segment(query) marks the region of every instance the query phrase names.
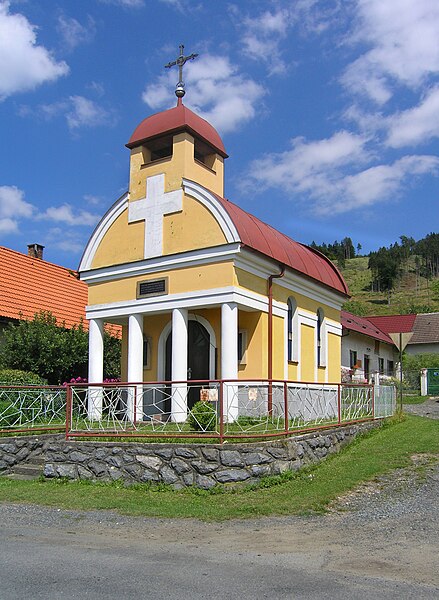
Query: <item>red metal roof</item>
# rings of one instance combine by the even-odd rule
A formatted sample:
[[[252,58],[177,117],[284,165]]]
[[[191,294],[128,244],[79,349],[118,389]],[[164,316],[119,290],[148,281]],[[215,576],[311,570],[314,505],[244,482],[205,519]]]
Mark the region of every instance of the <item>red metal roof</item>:
[[[358,316],[346,311],[341,310],[341,323],[343,328],[363,334],[373,338],[393,345],[393,342],[390,337],[366,318]]]
[[[85,308],[88,298],[87,285],[77,278],[77,273],[71,270],[37,258],[33,258],[13,250],[0,246],[0,316],[9,319],[20,319],[31,320],[40,310],[49,311],[56,317],[59,327],[64,323],[67,329],[79,324],[83,319],[84,327],[88,329],[88,322],[85,318]],[[120,327],[112,324],[109,329],[112,335],[119,335]]]
[[[226,152],[222,141],[218,133],[210,123],[203,119],[179,102],[174,108],[151,115],[142,121],[136,128],[129,141],[126,145],[129,149],[135,147],[147,140],[168,133],[174,133],[180,131],[186,130],[198,136],[215,149],[219,154],[225,158],[228,156]]]
[[[397,315],[375,316],[369,316],[366,318],[384,332],[388,334],[391,333],[404,333],[413,331],[416,315],[414,314],[408,314],[404,315]]]
[[[344,295],[349,295],[348,287],[342,276],[333,263],[321,253],[288,237],[231,202],[216,195],[219,201],[225,209],[232,220],[239,234],[242,244],[283,264],[331,288]]]

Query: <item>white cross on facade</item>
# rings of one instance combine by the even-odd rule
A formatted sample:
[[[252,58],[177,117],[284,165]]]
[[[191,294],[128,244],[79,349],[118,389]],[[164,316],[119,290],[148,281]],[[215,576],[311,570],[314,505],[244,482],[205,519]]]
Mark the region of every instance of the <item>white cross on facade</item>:
[[[130,223],[145,220],[145,235],[144,258],[149,258],[163,255],[163,216],[182,210],[183,190],[181,189],[165,193],[164,188],[165,182],[163,173],[159,175],[148,177],[146,183],[146,197],[137,201],[129,202],[128,222]]]

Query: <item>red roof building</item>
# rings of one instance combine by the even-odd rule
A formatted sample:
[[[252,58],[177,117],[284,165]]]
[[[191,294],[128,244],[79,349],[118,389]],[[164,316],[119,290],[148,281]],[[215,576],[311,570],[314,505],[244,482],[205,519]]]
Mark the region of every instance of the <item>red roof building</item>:
[[[417,314],[407,314],[405,315],[396,315],[374,316],[367,317],[368,320],[379,328],[384,332],[388,334],[391,333],[405,333],[412,332]]]
[[[344,329],[348,331],[353,331],[367,336],[376,340],[390,344],[394,344],[392,340],[388,335],[373,324],[368,317],[361,317],[343,310],[341,312],[341,322]]]
[[[5,321],[24,319],[31,320],[35,314],[43,310],[51,312],[56,318],[59,325],[64,324],[66,328],[70,328],[85,320],[85,307],[87,303],[87,286],[79,280],[76,272],[61,266],[53,264],[37,257],[23,254],[5,247],[0,247],[0,317]]]

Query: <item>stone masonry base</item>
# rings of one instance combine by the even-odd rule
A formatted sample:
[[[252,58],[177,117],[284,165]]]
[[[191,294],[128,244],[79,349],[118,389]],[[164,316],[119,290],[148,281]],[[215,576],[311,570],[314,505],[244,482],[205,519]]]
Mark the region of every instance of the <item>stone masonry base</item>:
[[[143,482],[159,482],[171,485],[176,489],[193,485],[206,490],[219,485],[257,482],[263,476],[280,474],[285,471],[295,471],[307,465],[318,463],[352,441],[357,435],[380,425],[380,421],[375,421],[304,434],[275,441],[225,444],[184,444],[134,443],[83,441],[66,441],[63,436],[56,435],[3,438],[0,444],[0,472],[7,473],[16,465],[27,461],[36,456],[44,457],[44,477],[49,478],[66,478],[74,480],[113,481],[120,480],[128,483]]]

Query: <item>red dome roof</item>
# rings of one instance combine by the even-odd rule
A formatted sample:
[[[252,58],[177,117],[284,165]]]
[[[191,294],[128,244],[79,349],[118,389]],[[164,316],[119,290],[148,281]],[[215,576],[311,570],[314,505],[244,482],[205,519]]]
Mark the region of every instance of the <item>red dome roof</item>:
[[[224,158],[228,157],[221,139],[218,133],[213,126],[186,107],[179,101],[176,107],[150,116],[145,119],[138,125],[126,146],[132,149],[147,140],[165,134],[186,130],[200,138],[215,149]]]
[[[321,253],[288,237],[231,202],[215,194],[217,198],[225,209],[235,225],[243,245],[283,264],[323,284],[344,295],[349,295],[348,287],[341,274],[332,262]]]

